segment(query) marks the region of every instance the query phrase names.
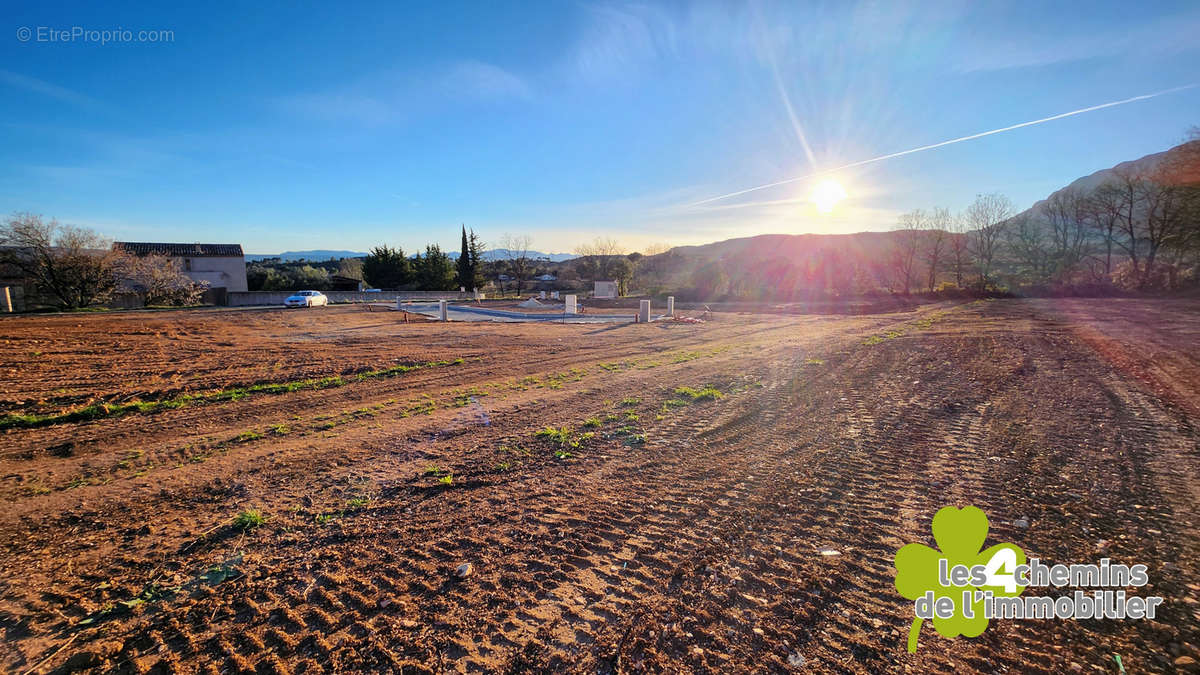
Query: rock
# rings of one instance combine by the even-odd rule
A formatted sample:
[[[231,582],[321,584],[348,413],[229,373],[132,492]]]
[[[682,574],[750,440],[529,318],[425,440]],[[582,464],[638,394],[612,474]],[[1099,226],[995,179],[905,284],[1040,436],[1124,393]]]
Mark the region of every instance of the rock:
[[[1197,665],[1197,661],[1192,657],[1184,655],[1186,656],[1181,656],[1175,659],[1173,663],[1177,668],[1193,667]]]
[[[123,644],[119,642],[98,642],[89,649],[78,652],[72,655],[63,666],[68,670],[79,670],[98,667],[119,653]]]
[[[85,650],[74,654],[65,662],[64,667],[67,671],[82,670],[99,666],[102,660],[100,656],[94,652]]]
[[[473,571],[473,565],[470,563],[463,563],[456,568],[454,575],[456,578],[463,579],[471,575]]]
[[[1022,529],[1027,529],[1030,525],[1028,518],[1019,518],[1021,519],[1014,520],[1012,524],[1016,527]]]
[[[1083,668],[1082,665],[1076,662],[1071,662],[1067,668],[1072,672],[1082,672]]]
[[[837,556],[841,555],[840,551],[830,548],[822,548],[818,550],[820,555],[825,556]]]
[[[798,668],[805,666],[806,661],[805,657],[797,651],[789,654],[787,658],[789,665]]]

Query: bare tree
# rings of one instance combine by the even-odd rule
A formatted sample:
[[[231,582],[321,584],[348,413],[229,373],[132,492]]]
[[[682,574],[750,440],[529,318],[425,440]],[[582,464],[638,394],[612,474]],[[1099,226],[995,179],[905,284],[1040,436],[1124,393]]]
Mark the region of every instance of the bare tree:
[[[576,253],[581,256],[609,256],[624,255],[625,249],[614,239],[607,237],[597,237],[591,242],[578,245],[575,249]]]
[[[1141,236],[1141,215],[1146,192],[1144,188],[1144,178],[1135,172],[1128,170],[1114,171],[1114,177],[1103,189],[1107,191],[1117,208],[1117,229],[1120,234],[1115,241],[1128,257],[1137,285],[1141,286],[1143,249]]]
[[[145,305],[165,305],[184,306],[198,303],[209,285],[206,281],[196,282],[184,274],[180,260],[159,254],[151,254],[142,256],[124,255],[117,262],[119,285],[125,290],[140,294]]]
[[[1184,143],[1169,151],[1164,161],[1152,177],[1169,200],[1168,208],[1164,212],[1164,217],[1175,222],[1165,244],[1177,263],[1190,255],[1194,257],[1195,262],[1200,263],[1200,127],[1193,127]]]
[[[919,208],[901,215],[893,234],[890,258],[890,263],[895,283],[899,285],[905,295],[909,294],[912,286],[917,277],[917,267],[927,215]]]
[[[1061,282],[1069,281],[1084,259],[1088,237],[1088,229],[1089,207],[1083,193],[1074,188],[1066,188],[1055,193],[1043,204],[1042,213],[1049,228],[1049,271],[1054,280]]]
[[[968,206],[964,214],[969,229],[968,238],[968,251],[979,274],[979,286],[981,291],[986,290],[997,259],[1004,241],[1005,221],[1013,216],[1013,207],[1011,202],[1004,194],[979,194],[973,203]]]
[[[642,251],[642,254],[647,257],[657,255],[669,251],[672,247],[671,245],[664,242],[657,242],[646,246]]]
[[[1008,220],[1004,232],[1005,240],[1012,257],[1024,270],[1026,280],[1033,283],[1041,283],[1049,280],[1051,267],[1050,240],[1047,227],[1036,217],[1028,213],[1024,213]]]
[[[528,235],[515,235],[506,233],[501,236],[498,248],[506,264],[507,269],[515,281],[517,294],[521,292],[524,281],[528,279],[532,272],[533,262],[529,256],[529,251],[532,245],[532,237]]]
[[[589,272],[606,280],[620,281],[620,275],[625,272],[625,268],[628,261],[624,258],[625,248],[612,238],[604,237],[597,237],[591,242],[578,245],[573,251],[581,258],[592,258],[591,265],[585,263],[582,267],[583,271]]]
[[[964,214],[955,215],[950,225],[951,233],[949,240],[949,262],[954,272],[956,288],[963,288],[966,269],[970,263],[969,242],[969,226]]]
[[[1110,279],[1113,271],[1113,252],[1119,232],[1118,225],[1123,215],[1123,194],[1118,186],[1111,182],[1100,185],[1088,196],[1084,204],[1086,222],[1099,238],[1104,250],[1104,279]]]
[[[54,305],[66,309],[85,307],[107,301],[116,288],[119,254],[110,250],[110,242],[90,229],[60,225],[56,220],[44,221],[41,216],[27,213],[15,213],[0,228],[0,261],[14,268],[40,292],[49,297]]]
[[[927,270],[927,287],[930,292],[936,290],[937,278],[945,263],[945,260],[951,246],[951,230],[953,220],[947,208],[934,207],[922,225],[925,231],[921,239],[921,256]]]
[[[1197,186],[1189,184],[1178,165],[1169,159],[1151,172],[1117,171],[1109,189],[1118,206],[1117,228],[1121,235],[1115,242],[1127,253],[1136,288],[1145,288],[1158,272],[1155,267],[1161,253],[1186,245],[1200,209]]]

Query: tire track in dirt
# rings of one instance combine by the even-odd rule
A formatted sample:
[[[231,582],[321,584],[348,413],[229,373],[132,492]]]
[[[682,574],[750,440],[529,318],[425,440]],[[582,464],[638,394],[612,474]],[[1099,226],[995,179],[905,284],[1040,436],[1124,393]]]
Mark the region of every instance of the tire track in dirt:
[[[862,341],[879,324],[859,323],[839,332],[807,335],[800,324],[759,341],[747,332],[743,351],[643,371],[605,372],[596,380],[485,403],[491,426],[458,425],[449,435],[395,437],[355,426],[328,451],[283,452],[295,462],[272,476],[251,472],[251,456],[223,459],[228,478],[292,501],[319,486],[304,514],[320,513],[367,485],[378,492],[367,506],[317,529],[285,516],[245,541],[208,541],[184,557],[183,571],[246,548],[242,576],[201,594],[136,610],[61,655],[60,661],[86,653],[119,670],[306,672],[325,670],[497,671],[506,667],[587,672],[720,670],[730,672],[790,669],[789,657],[819,672],[1064,672],[1072,661],[1096,667],[1114,651],[1139,670],[1169,670],[1163,645],[1195,645],[1197,618],[1187,584],[1195,580],[1195,432],[1190,423],[1104,368],[1062,325],[1016,303],[988,303],[952,312],[932,327],[870,345]],[[1133,556],[1151,565],[1152,591],[1168,596],[1169,622],[999,622],[978,639],[942,640],[926,628],[916,657],[903,652],[912,607],[892,587],[891,557],[904,542],[931,542],[928,519],[948,503],[980,505],[992,519],[991,541],[1013,541],[1047,560],[1093,561],[1098,539],[1108,540],[1113,558]],[[603,400],[706,381],[739,382],[745,376],[763,384],[715,402],[694,404],[647,428],[645,445],[626,445],[614,434],[568,463],[537,459],[513,475],[493,473],[498,446],[527,436],[537,425],[569,423],[604,410]],[[426,461],[448,462],[464,483],[448,491],[412,477]],[[210,503],[179,502],[212,514],[230,498],[214,495]],[[463,560],[476,565],[470,578],[454,582],[451,572]],[[461,411],[444,411],[424,424],[453,424]],[[45,598],[37,611],[50,618],[57,604]],[[131,506],[133,517],[167,502]],[[651,416],[657,404],[645,400],[637,412]],[[130,565],[145,564],[142,553],[128,553]],[[336,456],[342,466],[314,468]]]

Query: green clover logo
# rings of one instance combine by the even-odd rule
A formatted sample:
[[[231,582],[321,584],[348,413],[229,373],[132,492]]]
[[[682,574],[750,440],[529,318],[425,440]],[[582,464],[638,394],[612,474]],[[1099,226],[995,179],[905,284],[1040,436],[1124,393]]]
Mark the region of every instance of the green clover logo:
[[[901,548],[895,556],[896,588],[903,597],[915,601],[932,591],[934,599],[949,598],[954,602],[953,615],[947,618],[938,615],[933,618],[934,627],[942,637],[952,638],[962,635],[969,637],[979,636],[990,623],[984,615],[984,598],[977,591],[990,591],[996,596],[1012,597],[1022,594],[1024,587],[1017,585],[1014,571],[1017,566],[1025,564],[1026,558],[1022,549],[1014,544],[1000,543],[980,552],[989,531],[989,522],[983,511],[973,506],[962,508],[948,507],[941,508],[932,520],[932,533],[940,551],[919,543],[911,543]],[[970,584],[963,586],[943,585],[942,581],[947,579],[939,572],[939,561],[945,558],[947,570],[961,564],[969,569],[983,565],[984,581],[979,585]],[[907,646],[909,653],[915,653],[923,618],[916,617],[910,629]],[[970,604],[973,612],[964,612],[963,591],[972,591]]]

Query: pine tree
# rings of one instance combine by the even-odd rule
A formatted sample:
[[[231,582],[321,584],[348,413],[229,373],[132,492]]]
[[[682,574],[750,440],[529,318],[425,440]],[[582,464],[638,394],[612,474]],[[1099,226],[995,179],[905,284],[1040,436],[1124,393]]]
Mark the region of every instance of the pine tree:
[[[369,255],[363,260],[362,271],[364,280],[376,288],[397,289],[413,281],[413,271],[409,260],[400,247],[392,249],[385,244],[372,249]]]
[[[472,283],[469,289],[477,289],[482,288],[485,282],[484,275],[484,263],[483,259],[485,243],[476,235],[472,229],[469,234],[468,245],[472,269]]]
[[[438,291],[453,290],[455,273],[454,268],[448,256],[435,243],[426,247],[425,254],[416,260],[417,274],[418,283],[421,290]]]

